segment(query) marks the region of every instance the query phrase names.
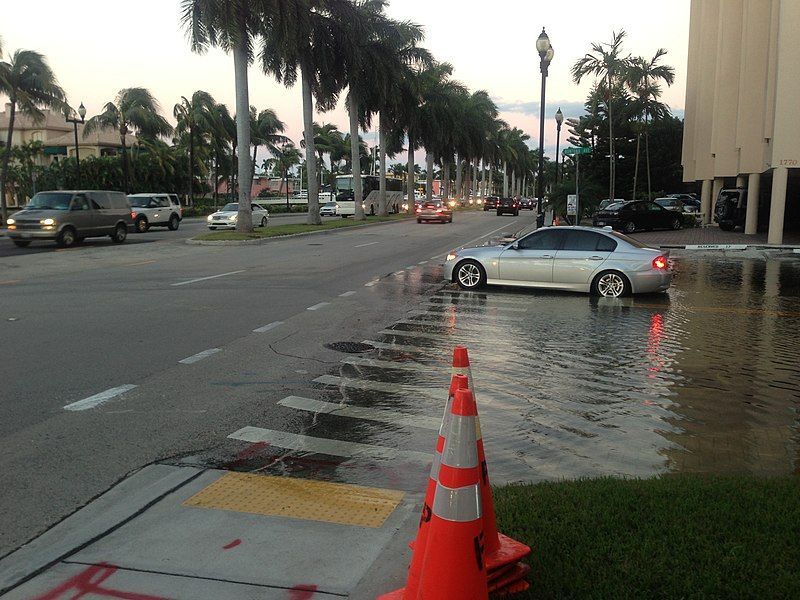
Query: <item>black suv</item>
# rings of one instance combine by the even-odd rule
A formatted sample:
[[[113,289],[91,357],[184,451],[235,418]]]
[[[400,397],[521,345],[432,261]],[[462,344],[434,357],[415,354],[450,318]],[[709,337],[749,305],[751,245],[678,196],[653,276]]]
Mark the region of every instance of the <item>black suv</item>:
[[[483,210],[486,211],[497,209],[500,198],[496,196],[487,196],[484,202]]]
[[[714,213],[714,220],[723,231],[732,231],[736,226],[744,227],[746,215],[747,199],[747,191],[743,189],[723,189],[720,192],[715,204]]]
[[[519,201],[513,198],[502,198],[498,203],[496,208],[496,212],[497,216],[505,214],[511,214],[515,216],[519,216],[520,205]]]

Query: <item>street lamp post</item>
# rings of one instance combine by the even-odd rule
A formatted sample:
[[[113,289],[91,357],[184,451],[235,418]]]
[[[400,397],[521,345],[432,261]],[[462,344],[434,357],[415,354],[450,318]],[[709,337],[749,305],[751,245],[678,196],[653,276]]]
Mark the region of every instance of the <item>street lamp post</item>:
[[[536,48],[540,57],[541,85],[540,117],[539,153],[538,176],[538,216],[537,221],[541,221],[540,225],[543,224],[544,179],[544,128],[546,93],[546,80],[548,73],[548,68],[554,54],[553,48],[544,28],[536,41]]]
[[[82,102],[77,111],[80,118],[79,120],[75,115],[75,111],[68,107],[65,110],[65,121],[73,124],[74,128],[75,152],[77,170],[77,179],[78,183],[77,188],[82,189],[82,184],[80,166],[78,131],[77,125],[86,123],[85,122],[86,109]]]
[[[560,181],[559,159],[560,138],[560,134],[562,125],[564,118],[564,116],[559,106],[557,113],[556,111],[555,119],[557,126],[557,135],[556,158],[556,184]]]

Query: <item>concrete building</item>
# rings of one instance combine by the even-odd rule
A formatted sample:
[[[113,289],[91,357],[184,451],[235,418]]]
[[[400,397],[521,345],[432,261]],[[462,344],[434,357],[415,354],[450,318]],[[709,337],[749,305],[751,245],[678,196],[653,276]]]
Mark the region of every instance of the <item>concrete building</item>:
[[[746,187],[750,199],[761,199],[762,216],[768,215],[768,241],[772,244],[782,244],[786,211],[795,215],[800,209],[800,114],[797,109],[800,104],[800,0],[692,0],[691,11],[683,151],[684,181],[702,183],[702,210],[706,224],[711,222],[713,205],[720,190],[726,187]],[[744,233],[755,234],[759,226],[759,202],[748,201]]]
[[[12,135],[12,147],[36,141],[41,142],[43,146],[43,153],[34,159],[38,166],[47,166],[55,161],[75,156],[75,141],[73,124],[67,123],[64,116],[60,113],[45,109],[43,119],[38,122],[16,111],[14,129]],[[120,134],[115,130],[105,129],[84,137],[83,132],[84,125],[78,123],[78,144],[80,160],[83,160],[91,156],[98,157],[118,154],[121,150]],[[0,112],[0,144],[6,144],[10,115],[10,104],[6,104],[4,111]],[[138,143],[136,136],[128,135],[125,139],[129,149]],[[17,206],[18,200],[10,192],[7,198],[10,206]]]

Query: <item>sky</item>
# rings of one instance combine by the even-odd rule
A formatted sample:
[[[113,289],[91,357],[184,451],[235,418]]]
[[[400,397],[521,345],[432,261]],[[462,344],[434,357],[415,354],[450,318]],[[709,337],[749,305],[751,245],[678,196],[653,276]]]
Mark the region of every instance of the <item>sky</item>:
[[[660,46],[669,51],[665,62],[676,68],[676,82],[664,91],[663,100],[681,117],[684,109],[690,0],[573,0],[566,2],[531,0],[494,0],[490,3],[473,0],[390,0],[388,12],[394,18],[421,23],[427,35],[424,44],[438,60],[452,63],[455,77],[471,90],[486,89],[501,109],[501,118],[531,135],[533,145],[538,142],[540,77],[535,41],[544,26],[555,50],[547,82],[545,145],[551,157],[554,153],[556,130],[553,118],[559,106],[567,118],[580,115],[592,79],[574,85],[569,68],[590,49],[590,43],[610,41],[613,31],[626,30],[625,52],[650,58]],[[180,24],[180,0],[139,0],[135,3],[103,0],[83,0],[79,2],[0,0],[0,32],[6,52],[21,48],[37,50],[46,56],[73,106],[84,103],[91,117],[123,87],[148,87],[160,103],[165,116],[173,123],[172,109],[179,100],[199,89],[209,91],[218,101],[234,107],[233,59],[216,49],[202,55],[193,54]],[[286,88],[253,67],[250,71],[250,100],[258,109],[273,108],[287,125],[286,134],[298,144],[303,126],[300,87]],[[334,111],[315,115],[315,121],[335,124],[343,131],[348,131],[348,117],[341,103]],[[363,136],[370,146],[378,136],[366,131]],[[562,130],[562,149],[567,132]]]

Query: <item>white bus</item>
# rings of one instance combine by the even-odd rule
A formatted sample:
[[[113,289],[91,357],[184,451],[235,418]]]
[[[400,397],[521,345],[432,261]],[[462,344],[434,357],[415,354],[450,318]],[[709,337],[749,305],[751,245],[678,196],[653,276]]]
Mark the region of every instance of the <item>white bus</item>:
[[[335,184],[336,194],[336,201],[339,206],[339,214],[344,218],[355,214],[354,188],[352,175],[336,176]],[[371,175],[361,175],[361,179],[363,194],[363,206],[366,215],[377,215],[380,211],[379,200],[379,191],[380,177]],[[403,202],[403,179],[391,177],[386,178],[386,196],[390,213],[396,213],[401,210]]]

